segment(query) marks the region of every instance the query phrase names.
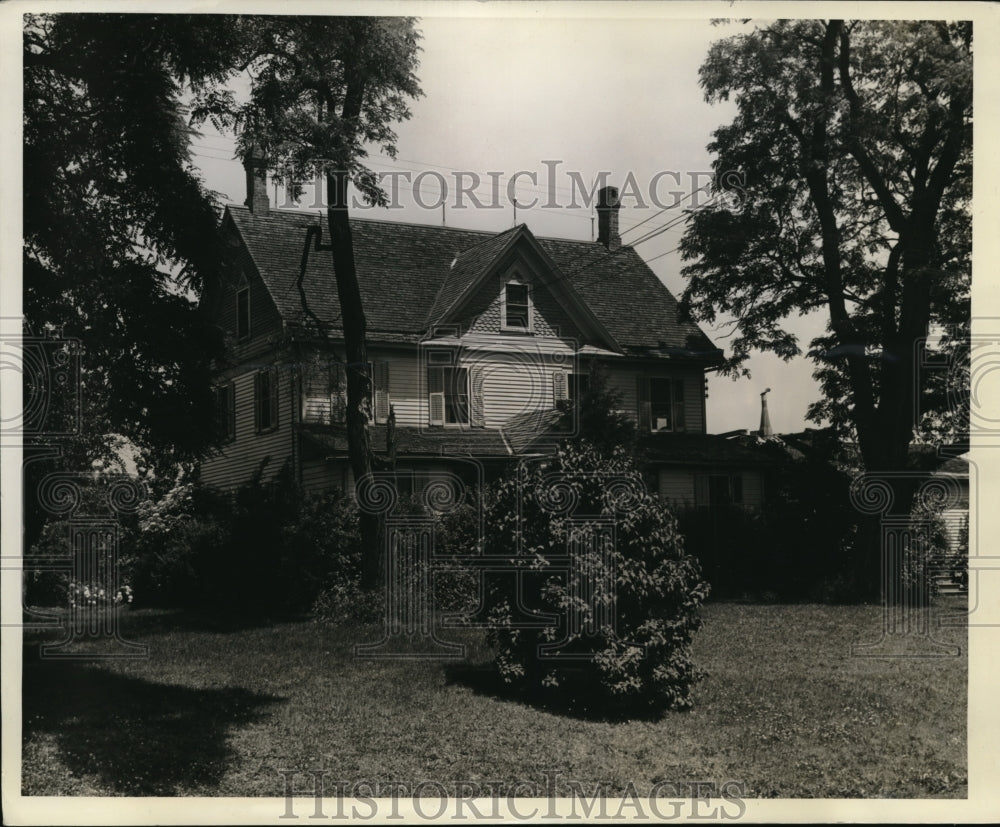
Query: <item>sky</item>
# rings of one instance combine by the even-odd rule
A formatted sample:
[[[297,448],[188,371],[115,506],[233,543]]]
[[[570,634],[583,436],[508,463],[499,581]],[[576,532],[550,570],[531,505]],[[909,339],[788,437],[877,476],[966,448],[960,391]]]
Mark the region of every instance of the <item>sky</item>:
[[[606,182],[622,189],[621,226],[624,244],[637,242],[651,231],[665,229],[634,247],[677,297],[685,288],[677,246],[683,231],[682,210],[703,203],[712,164],[707,148],[713,130],[733,118],[733,104],[708,105],[698,84],[698,70],[712,42],[742,29],[738,22],[714,27],[707,20],[503,18],[483,19],[424,17],[417,24],[423,35],[418,77],[425,96],[411,103],[412,118],[398,125],[397,159],[372,154],[371,168],[399,176],[395,209],[358,208],[357,216],[500,231],[515,224],[510,195],[518,201],[517,223],[526,223],[535,235],[591,240],[594,215],[581,188],[591,189],[596,176],[607,172]],[[761,391],[770,388],[769,413],[775,432],[794,432],[806,427],[806,407],[820,395],[805,356],[788,363],[762,353],[749,361],[752,378],[736,380],[709,374],[708,430],[715,433],[759,425]],[[242,164],[233,157],[233,140],[206,125],[193,143],[194,161],[201,169],[207,186],[228,201],[242,202],[246,193]],[[822,318],[813,316],[788,322],[804,350],[823,327]],[[456,193],[456,173],[467,187],[474,172],[482,183],[475,191],[479,204]],[[727,349],[728,327],[702,325],[716,344]],[[315,199],[309,191],[298,208],[316,211]],[[276,204],[293,207],[279,186]],[[443,212],[441,181],[447,189]]]

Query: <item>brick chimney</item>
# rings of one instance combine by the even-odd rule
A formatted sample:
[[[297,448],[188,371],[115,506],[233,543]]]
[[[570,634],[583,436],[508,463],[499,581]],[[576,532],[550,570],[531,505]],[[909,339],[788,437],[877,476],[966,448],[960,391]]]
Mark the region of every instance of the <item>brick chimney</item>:
[[[769,416],[766,398],[767,393],[772,389],[769,388],[760,394],[761,400],[761,414],[758,435],[765,438],[773,435],[773,432]]]
[[[247,195],[244,203],[250,210],[252,214],[266,216],[269,212],[269,201],[267,193],[266,159],[263,151],[256,143],[244,158],[244,167],[246,171],[246,177]]]
[[[602,244],[610,251],[615,251],[621,247],[621,241],[619,230],[619,212],[620,206],[618,188],[611,186],[607,186],[598,191],[597,213],[598,217],[598,242]]]

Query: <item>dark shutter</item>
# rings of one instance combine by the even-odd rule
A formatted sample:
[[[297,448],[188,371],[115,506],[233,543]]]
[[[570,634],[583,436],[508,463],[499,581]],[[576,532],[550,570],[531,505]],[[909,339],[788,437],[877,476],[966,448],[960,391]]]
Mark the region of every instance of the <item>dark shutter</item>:
[[[269,428],[276,428],[278,425],[278,390],[279,386],[277,369],[271,369],[268,374],[268,379],[270,387],[269,404]]]
[[[429,425],[443,425],[445,417],[444,371],[442,367],[429,365],[427,369]]]
[[[227,407],[226,411],[227,419],[227,440],[234,440],[236,435],[236,416],[235,393],[235,385],[231,382],[225,389],[225,395],[227,402]]]
[[[481,366],[472,366],[470,376],[470,423],[472,427],[481,428],[485,427],[483,392],[483,371]]]
[[[261,431],[261,411],[262,389],[262,379],[263,375],[260,371],[254,374],[254,415],[255,431]]]

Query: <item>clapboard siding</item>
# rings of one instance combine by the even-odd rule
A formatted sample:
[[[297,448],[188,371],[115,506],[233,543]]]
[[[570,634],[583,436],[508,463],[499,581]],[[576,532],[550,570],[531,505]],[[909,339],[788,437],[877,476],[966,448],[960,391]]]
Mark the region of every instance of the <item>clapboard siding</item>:
[[[704,392],[704,373],[700,370],[694,371],[681,369],[621,367],[610,364],[608,368],[608,384],[621,392],[623,412],[634,422],[638,420],[638,376],[643,375],[651,377],[682,378],[684,383],[685,432],[704,433],[705,429],[703,398]]]
[[[503,355],[477,364],[476,368],[483,373],[483,409],[486,428],[500,428],[516,416],[530,412],[552,410],[555,406],[552,387],[552,364],[541,360],[521,359],[508,355]]]
[[[335,462],[321,459],[303,461],[301,471],[301,483],[304,489],[309,492],[323,492],[336,489],[349,492],[353,492],[353,474],[346,462]]]
[[[740,475],[742,484],[742,504],[745,508],[757,510],[763,508],[763,484],[760,472],[756,471],[732,469],[715,469],[707,468],[696,470],[676,468],[660,468],[658,481],[660,497],[678,508],[687,508],[695,505],[695,476],[702,474]]]
[[[695,496],[694,475],[691,471],[673,468],[661,468],[659,472],[659,496],[679,508],[688,508],[694,505]]]
[[[534,352],[526,343],[525,351],[519,354],[478,352],[463,354],[460,364],[471,369],[478,368],[483,372],[484,415],[487,428],[500,428],[513,417],[528,411],[551,410],[554,406],[552,374],[556,370],[567,370],[565,361],[556,363],[551,356]],[[411,351],[371,348],[369,357],[374,361],[386,361],[389,365],[389,395],[398,426],[420,426],[428,424],[425,369],[416,350]],[[608,369],[609,384],[622,392],[624,412],[635,422],[637,416],[637,377],[643,373],[658,376],[681,376],[684,382],[686,431],[703,433],[705,429],[702,399],[704,391],[702,371],[658,370],[654,372],[639,367],[616,367],[612,362]],[[587,368],[583,365],[576,369],[585,372]],[[316,400],[317,405],[324,404],[323,400]]]
[[[208,484],[223,488],[235,487],[249,480],[265,457],[270,457],[262,477],[265,481],[274,477],[280,470],[283,464],[292,457],[293,435],[292,423],[294,391],[293,371],[281,366],[278,370],[278,425],[274,430],[260,434],[256,432],[254,408],[254,377],[257,370],[248,370],[234,377],[236,433],[235,440],[223,447],[218,455],[207,458],[201,465],[201,480]]]

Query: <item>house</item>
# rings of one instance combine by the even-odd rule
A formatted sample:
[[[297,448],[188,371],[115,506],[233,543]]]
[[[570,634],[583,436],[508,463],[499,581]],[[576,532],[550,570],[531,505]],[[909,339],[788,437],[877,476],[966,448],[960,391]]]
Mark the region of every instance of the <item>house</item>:
[[[437,475],[461,472],[473,483],[490,477],[519,457],[542,456],[569,433],[554,412],[560,400],[575,400],[586,388],[591,365],[598,362],[644,436],[659,492],[673,501],[701,505],[730,502],[759,507],[763,494],[755,453],[720,436],[706,435],[705,373],[720,364],[722,354],[696,325],[680,319],[676,300],[633,249],[620,243],[617,189],[608,186],[599,193],[597,242],[536,237],[524,223],[499,233],[351,218],[357,271],[367,320],[368,369],[373,381],[372,442],[376,451],[392,454],[404,488]],[[311,321],[319,320],[336,355],[342,338],[339,302],[329,254],[311,248],[309,240],[322,234],[317,216],[270,209],[262,170],[248,167],[246,203],[226,207],[222,228],[235,247],[239,278],[214,298],[212,312],[227,336],[230,357],[218,372],[217,400],[226,443],[200,466],[203,482],[227,488],[247,481],[261,467],[266,480],[286,464],[305,489],[353,488],[344,429],[344,366],[328,355]]]

